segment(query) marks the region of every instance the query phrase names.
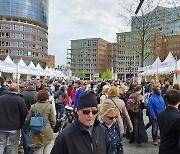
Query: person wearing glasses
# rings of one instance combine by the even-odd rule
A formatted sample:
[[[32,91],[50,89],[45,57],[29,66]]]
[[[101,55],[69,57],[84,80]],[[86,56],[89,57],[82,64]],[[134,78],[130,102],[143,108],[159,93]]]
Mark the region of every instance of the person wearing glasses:
[[[115,105],[115,104],[107,100],[106,99],[104,103],[100,105],[100,109],[99,114],[102,121],[103,126],[105,127],[109,134],[109,137],[111,145],[111,154],[121,154],[125,153],[123,151],[122,139],[120,133],[119,126],[117,122],[117,118],[120,117],[120,113],[118,108]]]
[[[94,92],[90,91],[88,91],[79,96],[77,110],[77,119],[70,125],[65,128],[58,136],[56,140],[53,148],[51,152],[51,154],[75,154],[73,153],[82,154],[110,154],[110,144],[108,132],[106,130],[100,123],[96,118],[98,113],[97,102],[96,96],[95,96]]]

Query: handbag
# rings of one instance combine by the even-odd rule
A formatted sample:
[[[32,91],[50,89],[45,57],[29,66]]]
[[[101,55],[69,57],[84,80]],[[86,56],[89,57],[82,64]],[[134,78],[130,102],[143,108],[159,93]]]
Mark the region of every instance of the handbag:
[[[120,113],[121,116],[121,112],[119,108],[115,102],[112,98],[110,98],[119,111]]]

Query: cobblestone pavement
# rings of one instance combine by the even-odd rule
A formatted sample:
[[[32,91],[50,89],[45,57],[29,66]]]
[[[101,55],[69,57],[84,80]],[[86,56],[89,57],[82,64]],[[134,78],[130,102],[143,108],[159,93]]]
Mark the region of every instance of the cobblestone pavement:
[[[152,143],[151,131],[151,127],[147,130],[148,136],[148,143],[142,143],[141,145],[137,145],[137,143],[129,144],[128,140],[125,138],[123,138],[124,154],[158,154],[158,152],[159,146],[154,146]],[[145,125],[148,121],[148,119],[144,111],[144,119]]]

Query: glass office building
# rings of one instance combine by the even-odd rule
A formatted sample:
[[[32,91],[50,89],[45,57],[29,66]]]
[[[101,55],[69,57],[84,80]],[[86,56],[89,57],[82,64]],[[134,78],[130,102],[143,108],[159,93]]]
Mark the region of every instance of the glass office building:
[[[16,63],[22,58],[28,65],[32,60],[36,65],[39,61],[42,67],[45,67],[48,59],[48,31],[47,33],[48,27],[48,0],[0,0],[0,59],[3,59],[9,54],[15,63]]]

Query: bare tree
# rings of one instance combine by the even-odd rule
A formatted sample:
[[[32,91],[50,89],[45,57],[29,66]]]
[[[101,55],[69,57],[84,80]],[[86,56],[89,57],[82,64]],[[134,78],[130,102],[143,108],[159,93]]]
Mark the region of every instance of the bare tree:
[[[179,0],[146,0],[141,7],[138,14],[136,16],[135,11],[140,1],[141,0],[119,0],[120,4],[120,9],[118,12],[118,17],[119,15],[121,21],[126,24],[131,26],[131,31],[137,31],[137,32],[139,36],[133,39],[138,39],[137,44],[139,46],[140,50],[138,53],[140,57],[140,64],[142,68],[144,66],[144,62],[149,56],[149,55],[153,54],[153,51],[149,52],[147,52],[148,46],[148,42],[152,40],[153,36],[154,38],[156,32],[161,32],[162,28],[162,26],[166,21],[167,18],[166,13],[167,9],[165,7],[163,11],[164,16],[164,20],[159,21],[162,23],[158,23],[158,19],[159,14],[157,6],[163,5],[161,4],[166,2],[166,6],[171,6],[175,7],[175,8],[179,6]],[[155,19],[156,17],[157,19],[156,23],[157,22],[159,26],[155,25],[153,28],[152,23]],[[154,49],[158,47],[154,46]],[[178,15],[178,11],[177,9],[177,13]]]

